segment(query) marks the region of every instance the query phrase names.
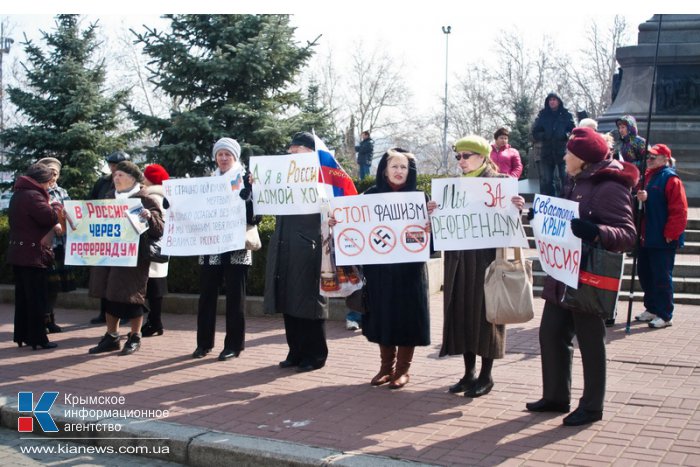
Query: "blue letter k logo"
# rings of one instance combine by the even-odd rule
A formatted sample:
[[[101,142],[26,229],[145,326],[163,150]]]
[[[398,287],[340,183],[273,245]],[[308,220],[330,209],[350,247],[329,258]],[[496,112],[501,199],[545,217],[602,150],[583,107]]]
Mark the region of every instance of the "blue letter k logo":
[[[33,404],[33,392],[19,392],[18,395],[19,400],[18,405],[19,412],[28,412],[32,413],[38,422],[41,428],[45,432],[59,432],[58,428],[54,421],[48,412],[50,410],[58,396],[58,392],[43,392],[36,405]]]

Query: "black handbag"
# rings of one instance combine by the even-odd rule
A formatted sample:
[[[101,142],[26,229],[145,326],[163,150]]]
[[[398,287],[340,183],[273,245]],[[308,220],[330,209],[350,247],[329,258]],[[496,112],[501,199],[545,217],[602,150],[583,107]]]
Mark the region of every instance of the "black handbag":
[[[624,255],[599,248],[583,242],[582,250],[578,289],[566,286],[564,295],[561,302],[562,306],[573,311],[600,316],[604,319],[612,319],[614,315],[619,294],[622,278]]]
[[[149,238],[149,257],[151,262],[158,263],[166,263],[170,260],[168,255],[163,255],[161,251],[161,239],[155,240]]]

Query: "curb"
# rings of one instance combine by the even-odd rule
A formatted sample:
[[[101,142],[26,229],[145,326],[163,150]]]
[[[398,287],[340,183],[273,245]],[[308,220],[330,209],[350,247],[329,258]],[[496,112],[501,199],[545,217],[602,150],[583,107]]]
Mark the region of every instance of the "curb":
[[[121,447],[126,446],[147,448],[150,457],[187,465],[207,467],[215,466],[333,466],[356,467],[415,467],[432,465],[356,452],[346,452],[265,438],[240,435],[156,420],[125,418],[69,417],[67,411],[96,410],[58,404],[54,404],[49,412],[61,431],[68,425],[88,426],[86,431],[71,431],[71,441],[89,445]],[[18,410],[18,398],[0,394],[0,425],[11,430],[16,430],[20,414]],[[105,431],[90,427],[119,425],[121,429],[105,435]],[[33,432],[48,439],[61,437],[64,433],[46,434],[37,427]]]

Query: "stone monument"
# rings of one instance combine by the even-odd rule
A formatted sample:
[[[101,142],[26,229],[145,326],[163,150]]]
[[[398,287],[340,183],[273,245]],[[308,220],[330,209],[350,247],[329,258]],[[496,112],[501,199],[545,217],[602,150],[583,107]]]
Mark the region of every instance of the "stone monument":
[[[637,46],[619,47],[616,52],[616,58],[622,70],[619,90],[614,101],[599,120],[599,131],[610,131],[614,129],[616,119],[624,115],[631,115],[636,118],[640,136],[646,138],[657,37],[660,21],[661,27],[658,52],[656,83],[652,108],[649,144],[665,143],[671,148],[677,163],[677,170],[685,185],[690,205],[700,206],[700,15],[665,14],[657,15],[639,25],[638,42]]]

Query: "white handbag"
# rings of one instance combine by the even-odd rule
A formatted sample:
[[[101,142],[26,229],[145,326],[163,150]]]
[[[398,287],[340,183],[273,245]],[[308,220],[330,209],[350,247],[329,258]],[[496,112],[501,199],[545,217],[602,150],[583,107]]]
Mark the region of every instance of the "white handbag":
[[[246,229],[245,250],[258,251],[262,246],[258,230],[256,225],[247,224]]]
[[[522,248],[513,248],[515,252],[515,260],[507,260],[507,248],[497,248],[496,259],[486,268],[484,286],[486,315],[486,319],[490,322],[498,325],[524,323],[534,318],[534,304],[532,288],[532,261],[522,258]]]

